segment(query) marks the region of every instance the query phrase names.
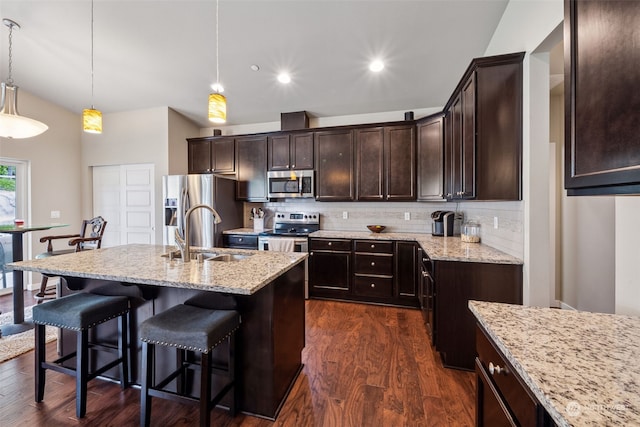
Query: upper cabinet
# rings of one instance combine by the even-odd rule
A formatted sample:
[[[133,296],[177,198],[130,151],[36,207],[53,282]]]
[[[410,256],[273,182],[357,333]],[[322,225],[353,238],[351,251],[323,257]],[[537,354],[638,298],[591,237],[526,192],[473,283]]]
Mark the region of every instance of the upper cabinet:
[[[354,200],[355,194],[354,153],[354,146],[353,131],[349,129],[338,129],[314,132],[315,144],[316,200],[323,201],[345,201]]]
[[[415,127],[413,123],[409,125],[389,126],[381,126],[369,128],[355,129],[356,151],[357,200],[415,200]]]
[[[444,123],[443,114],[440,113],[421,119],[417,123],[417,200],[422,201],[442,201],[444,188]]]
[[[201,173],[210,173],[231,174],[235,174],[235,142],[233,137],[205,137],[201,138],[188,138],[188,173],[196,174]]]
[[[244,201],[259,202],[268,201],[267,176],[267,136],[254,136],[240,137],[236,138],[237,159],[236,192],[236,199]]]
[[[634,1],[614,1],[600,0],[584,1],[566,0],[565,6],[565,185],[568,195],[640,194],[640,121],[637,116],[640,109],[640,93],[637,89],[640,52],[638,48],[640,13],[639,3]]]
[[[488,200],[521,200],[522,184],[522,61],[524,53],[511,54],[474,59],[445,107],[445,195],[448,200],[465,199]]]
[[[301,170],[314,168],[314,159],[313,132],[302,132],[304,133],[282,134],[275,134],[268,137],[268,146],[269,170]]]

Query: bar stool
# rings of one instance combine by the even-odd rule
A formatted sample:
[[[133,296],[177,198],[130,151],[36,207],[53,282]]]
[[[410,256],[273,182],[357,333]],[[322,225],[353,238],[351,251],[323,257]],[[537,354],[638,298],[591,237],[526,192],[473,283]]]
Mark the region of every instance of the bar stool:
[[[214,309],[193,305],[187,303],[175,306],[146,320],[141,324],[139,333],[142,344],[141,425],[145,427],[150,426],[152,397],[158,397],[183,403],[199,404],[200,427],[209,426],[211,417],[210,412],[233,387],[234,392],[231,399],[230,410],[231,416],[235,415],[237,406],[238,386],[235,381],[237,364],[234,359],[236,354],[235,333],[240,325],[240,314],[234,309]],[[155,363],[155,344],[177,348],[177,369],[160,382],[154,383]],[[186,377],[189,369],[200,369],[200,398],[185,394]],[[226,370],[213,367],[212,350],[225,341],[228,341],[228,354]],[[221,370],[227,374],[227,382],[216,395],[212,397],[212,375],[215,369],[217,375]],[[199,366],[190,360],[190,355],[199,351],[201,358]],[[173,380],[178,380],[176,392],[165,389]]]
[[[42,402],[44,395],[46,369],[48,369],[74,376],[76,380],[76,416],[81,419],[86,414],[87,384],[91,379],[120,364],[120,384],[123,389],[129,386],[128,325],[128,315],[130,310],[129,299],[125,296],[107,296],[81,292],[56,299],[33,307],[32,317],[35,324],[35,402]],[[45,325],[77,331],[77,340],[76,351],[50,362],[46,362]],[[118,347],[102,344],[88,343],[89,330],[95,326],[118,317]],[[118,358],[89,373],[89,350],[100,350],[117,353]],[[62,363],[76,356],[76,369],[65,367]]]

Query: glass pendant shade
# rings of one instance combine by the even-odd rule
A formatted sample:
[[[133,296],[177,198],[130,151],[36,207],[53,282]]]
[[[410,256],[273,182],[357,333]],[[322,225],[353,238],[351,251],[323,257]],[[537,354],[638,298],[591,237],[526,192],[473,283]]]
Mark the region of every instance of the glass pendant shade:
[[[225,96],[219,93],[212,93],[209,95],[208,108],[208,117],[211,122],[218,124],[222,124],[226,122],[226,100]]]
[[[0,137],[16,139],[28,138],[39,135],[48,129],[47,125],[36,120],[19,115],[17,108],[17,96],[18,86],[9,85],[3,82],[1,86],[0,119]]]
[[[83,109],[83,130],[88,133],[101,134],[102,132],[102,113],[98,110],[92,108],[90,109]]]

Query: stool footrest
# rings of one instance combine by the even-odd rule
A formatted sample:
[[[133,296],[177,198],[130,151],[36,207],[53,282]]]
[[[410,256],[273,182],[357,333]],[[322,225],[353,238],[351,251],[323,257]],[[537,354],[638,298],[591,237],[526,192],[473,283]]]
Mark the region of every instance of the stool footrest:
[[[194,404],[198,404],[200,400],[198,397],[180,394],[176,392],[155,388],[149,388],[148,393],[150,396],[163,398],[167,400],[177,401],[183,403]],[[234,385],[235,381],[230,381],[211,399],[209,404],[211,408],[215,407],[222,399],[226,394]]]

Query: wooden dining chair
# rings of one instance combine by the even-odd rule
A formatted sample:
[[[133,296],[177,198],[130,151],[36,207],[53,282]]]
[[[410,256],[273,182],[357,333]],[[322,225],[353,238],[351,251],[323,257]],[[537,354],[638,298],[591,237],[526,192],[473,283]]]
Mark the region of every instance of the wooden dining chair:
[[[93,249],[98,249],[101,247],[102,239],[106,226],[107,222],[103,217],[99,216],[88,220],[83,220],[80,233],[76,234],[58,235],[41,237],[39,242],[43,243],[47,242],[47,251],[36,256],[35,259],[41,259],[59,255]],[[51,277],[43,273],[40,289],[40,291],[33,296],[39,305],[44,299],[52,299],[56,297],[55,290],[47,291],[48,278]],[[73,248],[54,250],[52,242],[56,240],[68,240],[68,245]]]

